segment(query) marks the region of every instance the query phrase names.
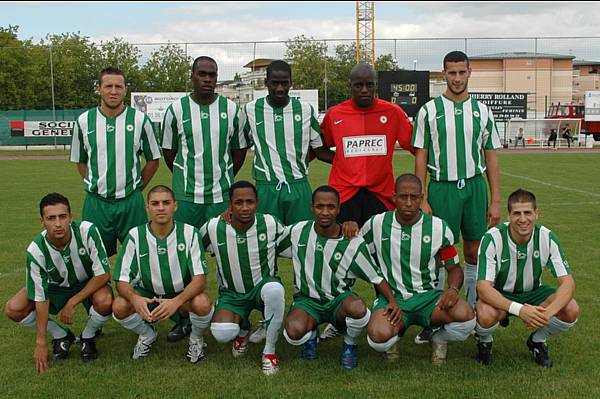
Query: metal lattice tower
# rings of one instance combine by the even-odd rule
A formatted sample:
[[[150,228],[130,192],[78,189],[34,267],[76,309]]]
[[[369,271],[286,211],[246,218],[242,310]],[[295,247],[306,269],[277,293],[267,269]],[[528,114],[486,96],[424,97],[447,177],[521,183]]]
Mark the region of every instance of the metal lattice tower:
[[[357,39],[356,43],[357,49],[357,63],[367,63],[374,65],[375,61],[374,42],[374,1],[356,1],[356,25]]]

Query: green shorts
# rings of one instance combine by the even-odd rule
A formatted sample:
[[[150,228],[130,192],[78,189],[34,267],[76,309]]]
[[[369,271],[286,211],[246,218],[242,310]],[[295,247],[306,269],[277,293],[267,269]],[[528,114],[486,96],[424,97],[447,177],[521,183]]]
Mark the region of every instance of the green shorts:
[[[87,281],[78,284],[73,287],[61,287],[54,285],[48,285],[49,313],[55,315],[59,313],[69,300],[83,289],[87,283]],[[92,304],[91,296],[90,296],[81,302],[89,314],[89,309],[91,308]]]
[[[98,229],[102,238],[108,257],[116,254],[117,238],[122,244],[125,239],[130,229],[148,222],[144,200],[141,191],[137,190],[134,193],[122,199],[107,199],[92,193],[87,193],[83,204],[82,219],[94,223]]]
[[[500,291],[503,296],[509,300],[524,304],[526,303],[532,305],[536,306],[542,304],[548,297],[556,292],[556,289],[550,286],[544,285],[540,285],[540,286],[531,291],[520,293],[511,293]]]
[[[167,299],[171,299],[177,296],[179,294],[169,295],[156,295],[155,293],[140,287],[134,287],[134,290],[141,296],[145,298],[151,298],[158,297]],[[174,322],[179,325],[184,325],[189,324],[185,319],[189,318],[189,315],[182,315],[178,310],[169,318]],[[160,305],[157,303],[148,304],[148,308],[150,312]]]
[[[309,220],[313,220],[313,215],[311,210],[312,196],[312,190],[306,178],[287,183],[273,183],[265,181],[257,181],[256,185],[258,197],[258,205],[257,212],[272,215],[279,219],[285,225],[290,225],[300,221]]]
[[[317,326],[323,323],[331,323],[341,332],[345,332],[345,326],[337,326],[337,315],[345,299],[350,296],[357,296],[351,291],[346,291],[330,301],[322,301],[311,298],[298,293],[294,295],[293,303],[290,307],[290,311],[299,308],[303,310],[316,320]]]
[[[223,289],[219,291],[219,296],[215,308],[215,312],[222,310],[228,310],[240,316],[242,320],[248,320],[250,314],[252,310],[256,309],[264,313],[264,303],[261,297],[261,291],[264,285],[269,282],[276,282],[282,285],[280,278],[276,276],[269,276],[264,278],[249,292],[244,294],[238,293],[233,290],[227,289]]]
[[[421,294],[415,294],[407,300],[404,300],[400,294],[395,295],[396,300],[402,311],[402,316],[405,329],[415,324],[425,327],[431,325],[431,316],[435,308],[438,298],[442,295],[443,291],[439,290],[432,290]],[[385,308],[389,302],[384,296],[378,295],[372,307],[372,312]]]
[[[211,204],[199,204],[185,200],[178,200],[178,208],[174,215],[174,220],[194,226],[199,228],[210,219],[221,215],[229,206],[229,201]]]
[[[445,181],[441,182],[430,180],[428,187],[428,200],[434,215],[446,221],[453,233],[455,245],[460,241],[460,233],[462,232],[463,240],[472,241],[480,240],[487,230],[488,192],[486,182],[482,175],[477,175],[470,179],[455,181]]]

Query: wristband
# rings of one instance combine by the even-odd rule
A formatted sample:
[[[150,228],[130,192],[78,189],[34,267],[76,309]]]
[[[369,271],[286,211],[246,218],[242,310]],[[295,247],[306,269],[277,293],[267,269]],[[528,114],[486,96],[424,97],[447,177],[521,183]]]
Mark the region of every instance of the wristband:
[[[516,316],[519,316],[520,310],[521,310],[523,306],[521,303],[516,302],[512,301],[510,305],[508,311],[511,315],[512,314]]]

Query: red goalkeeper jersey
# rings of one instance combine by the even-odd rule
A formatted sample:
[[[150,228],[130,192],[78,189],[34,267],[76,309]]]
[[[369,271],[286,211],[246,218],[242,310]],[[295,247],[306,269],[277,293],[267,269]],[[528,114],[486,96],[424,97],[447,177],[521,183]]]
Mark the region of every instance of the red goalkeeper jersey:
[[[326,145],[330,147],[337,147],[329,179],[329,185],[339,191],[342,203],[353,197],[360,187],[364,187],[377,196],[390,210],[395,208],[392,199],[392,194],[394,190],[394,177],[392,165],[392,159],[396,141],[403,148],[414,154],[416,150],[411,146],[412,126],[406,114],[399,106],[377,98],[374,104],[367,108],[360,108],[350,99],[330,109],[325,116],[321,126]]]

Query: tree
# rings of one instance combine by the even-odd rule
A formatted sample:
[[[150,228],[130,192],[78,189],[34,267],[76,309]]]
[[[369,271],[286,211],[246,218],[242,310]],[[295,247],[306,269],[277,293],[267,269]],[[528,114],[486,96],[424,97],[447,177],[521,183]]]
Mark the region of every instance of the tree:
[[[186,55],[185,50],[181,47],[170,43],[165,46],[161,46],[159,50],[153,51],[150,58],[142,68],[141,73],[143,80],[142,90],[147,91],[181,92],[188,91],[190,79],[189,77],[192,58]]]
[[[290,40],[286,41],[287,48],[285,57],[291,63],[293,87],[297,89],[319,89],[319,108],[322,108],[324,104],[323,100],[324,90],[325,66],[327,47],[324,43],[302,35],[297,36]]]
[[[106,67],[111,66],[118,68],[125,74],[129,92],[138,91],[144,86],[144,81],[139,63],[142,53],[137,47],[126,42],[121,38],[115,38],[107,42],[102,42],[98,47],[98,52],[97,56],[94,60],[96,74]],[[128,103],[128,97],[124,100]],[[95,83],[98,84],[96,77]]]

